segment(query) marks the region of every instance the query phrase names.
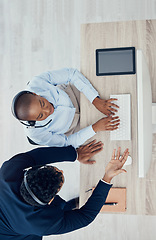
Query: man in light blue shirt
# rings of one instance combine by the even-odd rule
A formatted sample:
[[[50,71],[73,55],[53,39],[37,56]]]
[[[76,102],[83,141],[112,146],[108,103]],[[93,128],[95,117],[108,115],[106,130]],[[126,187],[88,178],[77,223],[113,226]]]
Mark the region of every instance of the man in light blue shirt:
[[[109,130],[109,131],[117,129],[119,124],[119,118],[111,116],[117,111],[118,106],[111,102],[116,99],[110,99],[106,100],[100,99],[98,93],[91,84],[78,70],[65,68],[57,71],[49,71],[33,78],[28,84],[27,91],[20,95],[15,101],[13,99],[13,106],[12,106],[15,117],[24,121],[35,121],[35,127],[25,127],[25,131],[27,136],[36,143],[40,145],[55,146],[66,146],[71,145],[76,148],[81,145],[87,140],[96,134],[96,132],[101,131]],[[83,93],[96,108],[107,116],[107,117],[101,119],[92,125],[89,126],[71,134],[69,130],[75,119],[76,113],[77,115],[76,126],[79,121],[77,110],[70,97],[66,92],[66,87],[62,88],[63,84],[67,85],[70,84],[74,85],[79,91]]]

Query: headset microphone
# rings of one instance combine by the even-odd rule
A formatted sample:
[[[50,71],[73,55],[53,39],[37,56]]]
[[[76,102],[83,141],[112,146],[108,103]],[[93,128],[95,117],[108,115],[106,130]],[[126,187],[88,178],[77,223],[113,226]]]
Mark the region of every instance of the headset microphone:
[[[45,124],[40,126],[35,126],[35,123],[37,122],[33,121],[28,121],[29,124],[27,124],[18,119],[23,125],[27,126],[27,128],[41,128],[47,126],[52,120],[52,119],[48,121],[49,122]]]

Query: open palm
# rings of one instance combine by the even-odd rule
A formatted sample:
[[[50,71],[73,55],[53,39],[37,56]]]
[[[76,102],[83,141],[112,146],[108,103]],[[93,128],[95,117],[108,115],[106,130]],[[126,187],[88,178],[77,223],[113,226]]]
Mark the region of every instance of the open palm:
[[[129,153],[128,149],[126,149],[121,157],[120,156],[120,152],[121,148],[119,146],[116,157],[115,155],[116,149],[113,150],[112,158],[106,167],[105,172],[105,173],[109,178],[110,180],[115,176],[123,172],[126,172],[126,170],[121,168],[123,167],[123,166],[126,161],[129,154]]]

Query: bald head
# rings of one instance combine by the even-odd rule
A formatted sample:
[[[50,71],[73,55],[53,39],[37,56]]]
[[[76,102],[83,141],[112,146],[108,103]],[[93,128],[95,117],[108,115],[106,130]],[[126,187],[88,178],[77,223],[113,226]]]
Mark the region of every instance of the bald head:
[[[16,100],[14,108],[16,115],[19,120],[30,121],[41,121],[45,119],[54,112],[54,108],[52,104],[46,99],[34,93],[29,92],[23,94]]]
[[[16,102],[15,107],[15,112],[18,118],[18,119],[23,120],[29,120],[30,111],[30,107],[33,101],[35,101],[36,95],[32,93],[25,93],[19,97]]]

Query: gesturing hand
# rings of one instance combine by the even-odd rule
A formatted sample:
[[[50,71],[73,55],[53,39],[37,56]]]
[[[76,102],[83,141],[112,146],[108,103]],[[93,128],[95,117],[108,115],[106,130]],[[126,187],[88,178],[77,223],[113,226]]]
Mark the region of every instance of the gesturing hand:
[[[113,115],[115,115],[115,112],[119,111],[115,108],[119,108],[119,106],[114,103],[111,102],[117,100],[116,98],[111,98],[107,100],[101,99],[97,97],[93,100],[92,104],[93,102],[93,104],[99,111],[108,116]]]
[[[111,181],[113,177],[123,172],[126,172],[126,170],[121,168],[123,167],[123,166],[126,161],[129,154],[129,152],[127,148],[124,153],[121,157],[120,159],[120,152],[121,148],[119,147],[117,152],[117,156],[115,158],[115,154],[116,150],[115,148],[112,155],[112,158],[110,162],[108,164],[105,169],[105,174],[103,178],[104,181],[109,182]]]
[[[96,143],[96,140],[94,140],[89,143],[85,145],[81,146],[78,149],[77,147],[78,158],[77,158],[79,162],[86,164],[93,164],[97,161],[92,160],[88,160],[96,154],[103,150],[103,143],[100,141]]]

